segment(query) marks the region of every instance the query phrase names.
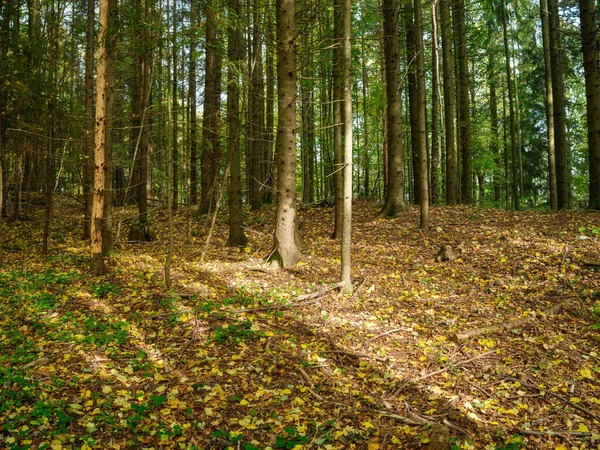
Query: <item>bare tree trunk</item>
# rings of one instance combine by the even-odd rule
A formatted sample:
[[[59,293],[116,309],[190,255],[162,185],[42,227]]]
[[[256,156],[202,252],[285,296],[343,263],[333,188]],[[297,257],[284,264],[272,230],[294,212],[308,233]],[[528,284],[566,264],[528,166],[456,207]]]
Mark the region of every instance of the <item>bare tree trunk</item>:
[[[514,101],[514,94],[513,90],[514,86],[512,80],[512,70],[510,65],[509,48],[507,30],[506,5],[504,0],[501,3],[501,9],[503,30],[504,48],[506,67],[507,84],[509,104],[510,128],[511,150],[512,176],[512,189],[513,205],[514,209],[518,211],[520,208],[520,200],[518,182],[517,140],[516,131]]]
[[[296,40],[297,36],[296,25],[296,0],[277,0],[277,31],[278,63],[277,67],[278,81],[278,96],[279,114],[277,144],[278,179],[276,221],[274,249],[270,257],[271,262],[275,266],[289,267],[294,265],[301,259],[301,253],[297,243],[296,235],[297,231],[296,216],[296,133],[297,129],[296,120]]]
[[[549,24],[547,4],[547,0],[540,0],[540,12],[542,28],[543,51],[544,55],[545,71],[545,103],[547,127],[548,151],[549,192],[551,209],[558,210],[557,201],[557,189],[556,166],[554,118],[554,100],[552,86],[552,71]]]
[[[107,34],[109,10],[109,0],[101,0],[99,12],[98,51],[98,56],[96,86],[95,142],[94,157],[95,166],[94,175],[94,192],[90,235],[91,241],[90,249],[91,255],[91,272],[95,275],[104,275],[107,270],[104,262],[102,248],[102,225],[104,209],[105,157],[106,131],[106,117],[107,85],[106,81],[107,67]]]
[[[465,0],[459,0],[455,3],[454,10],[454,18],[457,35],[454,38],[456,43],[457,71],[457,82],[459,85],[458,106],[459,142],[461,161],[462,174],[461,179],[461,203],[466,204],[472,204],[472,156],[471,145],[470,114],[469,88],[468,57],[466,27]]]
[[[352,122],[351,61],[351,0],[343,0],[343,58],[344,62],[343,71],[344,103],[344,158],[343,181],[343,197],[344,199],[343,208],[342,244],[341,249],[341,280],[343,284],[342,291],[346,294],[351,294],[353,290],[351,279],[351,233],[352,211],[352,135],[353,131]]]
[[[552,81],[555,151],[556,172],[557,184],[557,208],[560,210],[569,208],[569,187],[568,164],[566,141],[565,100],[563,69],[563,61],[562,48],[560,36],[560,18],[557,0],[547,0],[549,22],[550,48],[551,52],[550,57]]]
[[[117,0],[109,0],[109,12],[107,28],[106,57],[106,108],[105,151],[105,180],[104,203],[104,215],[102,223],[102,248],[104,256],[108,256],[113,250],[112,217],[113,205],[113,179],[114,175],[113,158],[113,142],[112,133],[113,129],[115,80],[115,59],[117,28],[116,30],[118,9]]]
[[[93,197],[94,161],[94,111],[93,107],[94,95],[94,66],[95,12],[95,0],[87,0],[87,20],[86,39],[85,62],[85,138],[84,142],[85,148],[85,157],[83,167],[84,219],[83,238],[88,240],[90,236],[90,225]]]
[[[457,202],[456,197],[458,172],[455,140],[454,94],[455,96],[453,69],[451,26],[449,7],[449,0],[440,0],[440,8],[442,35],[443,77],[444,111],[446,154],[446,205],[456,205]]]
[[[208,0],[205,13],[207,18],[206,29],[206,55],[205,78],[205,92],[201,165],[201,193],[200,214],[206,214],[215,207],[220,161],[220,99],[221,63],[218,51],[219,45],[217,31],[217,13],[214,0]]]
[[[428,165],[426,135],[426,96],[424,62],[423,27],[423,21],[422,10],[420,0],[414,0],[414,29],[416,61],[416,85],[417,115],[416,126],[417,124],[418,172],[418,185],[420,213],[420,229],[426,229],[429,225],[429,196],[428,173]]]
[[[431,185],[430,200],[435,206],[438,202],[440,153],[439,155],[439,107],[440,97],[439,70],[438,24],[438,0],[431,0],[432,26],[432,101],[431,124],[431,163],[430,175]]]
[[[410,180],[412,189],[409,196],[415,204],[419,204],[420,200],[420,193],[418,188],[419,172],[420,168],[418,160],[419,156],[419,133],[417,121],[418,111],[417,88],[416,59],[414,13],[414,5],[413,0],[405,0],[404,19],[406,34],[406,49],[407,69],[409,114],[410,126],[410,142],[412,170],[413,177]]]
[[[343,27],[343,0],[334,0],[334,34],[333,67],[333,110],[334,132],[334,171],[333,175],[334,179],[335,201],[335,218],[334,230],[330,238],[337,239],[342,238],[343,216],[343,114],[343,83],[342,79],[343,63],[343,49],[342,45]]]
[[[579,0],[580,10],[582,45],[586,88],[587,108],[587,129],[589,162],[589,199],[588,208],[594,210],[600,210],[600,73],[598,63],[598,57],[599,41],[597,33],[597,21],[594,0]]]
[[[405,209],[404,194],[404,170],[402,120],[401,78],[400,65],[399,24],[399,0],[383,0],[384,34],[384,44],[386,60],[387,97],[388,137],[388,151],[389,155],[388,170],[388,187],[383,208],[378,217],[394,217]]]
[[[229,0],[229,12],[231,16],[228,33],[228,56],[229,64],[228,68],[227,113],[228,133],[227,148],[230,167],[229,178],[229,231],[228,246],[245,246],[248,241],[243,228],[243,211],[241,185],[240,140],[239,73],[243,57],[242,38],[240,26],[241,10],[239,0]]]
[[[198,174],[197,167],[198,158],[197,151],[198,136],[197,121],[197,92],[196,88],[197,64],[197,34],[196,30],[198,25],[197,10],[197,3],[192,1],[190,7],[190,43],[189,66],[189,81],[190,115],[190,133],[191,137],[190,142],[190,204],[195,206],[198,202],[197,178]]]

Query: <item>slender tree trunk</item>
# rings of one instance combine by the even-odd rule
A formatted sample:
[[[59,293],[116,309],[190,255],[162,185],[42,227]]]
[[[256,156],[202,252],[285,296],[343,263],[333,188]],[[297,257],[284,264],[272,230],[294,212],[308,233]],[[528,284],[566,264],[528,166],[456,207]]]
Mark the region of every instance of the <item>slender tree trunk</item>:
[[[352,123],[351,60],[351,0],[343,0],[343,58],[344,62],[343,71],[344,101],[344,148],[343,191],[344,200],[343,209],[342,243],[341,248],[341,280],[343,283],[342,291],[346,294],[352,294],[353,288],[351,280],[351,234],[352,212],[352,136],[353,130]]]
[[[266,143],[268,171],[267,178],[263,200],[266,203],[272,203],[273,199],[274,183],[275,175],[277,168],[274,164],[274,150],[275,144],[274,140],[275,96],[275,67],[273,54],[274,50],[273,21],[269,0],[267,0],[266,17],[267,15],[267,34],[265,47],[266,51],[266,80],[267,84],[266,89]]]
[[[91,228],[90,234],[91,242],[90,248],[91,256],[91,272],[95,275],[104,275],[107,270],[103,260],[102,243],[102,227],[104,204],[106,124],[107,86],[106,80],[107,68],[107,34],[109,11],[109,0],[100,0],[98,42],[98,56],[96,86],[95,142],[94,154],[95,158],[94,183]]]
[[[197,167],[198,157],[197,153],[198,143],[197,112],[197,94],[196,90],[197,64],[197,53],[196,49],[197,45],[197,3],[192,1],[190,7],[190,36],[189,69],[189,81],[190,115],[190,201],[191,205],[197,205],[198,201],[198,182],[197,178],[198,174]]]
[[[413,176],[411,179],[412,186],[410,199],[416,204],[420,204],[420,193],[418,187],[420,177],[419,152],[419,146],[418,111],[417,74],[416,61],[417,56],[415,44],[416,40],[415,36],[414,11],[414,5],[413,0],[405,0],[404,18],[406,33],[406,46],[408,91],[408,95],[410,126],[410,138],[411,160],[413,172]]]
[[[293,266],[300,260],[301,255],[296,236],[297,231],[296,216],[296,134],[297,130],[296,121],[296,40],[297,36],[296,23],[296,0],[277,0],[276,4],[277,16],[277,37],[278,59],[277,69],[278,79],[278,102],[279,108],[277,146],[278,183],[277,196],[276,224],[274,249],[270,257],[273,265],[285,267]]]
[[[216,6],[213,0],[209,0],[206,5],[206,54],[205,77],[205,94],[203,124],[202,153],[201,160],[201,196],[200,213],[205,214],[215,208],[215,204],[220,162],[220,99],[221,65],[218,52],[217,15]]]
[[[363,163],[363,173],[364,171],[363,183],[364,197],[366,198],[370,197],[370,166],[369,143],[369,132],[368,121],[369,123],[368,94],[369,87],[368,80],[366,56],[365,38],[364,34],[361,41],[362,67],[362,92],[363,114],[363,155],[362,159]]]
[[[586,89],[587,109],[587,129],[589,162],[589,199],[588,208],[594,210],[600,210],[600,75],[598,57],[599,43],[595,5],[593,0],[579,0],[580,10],[582,45]]]
[[[513,205],[514,209],[518,211],[520,208],[520,201],[518,183],[518,167],[517,142],[515,116],[513,84],[512,79],[512,70],[510,64],[509,47],[507,29],[507,22],[505,1],[502,0],[501,5],[502,10],[501,10],[503,30],[504,48],[506,68],[507,85],[509,105],[510,127],[511,154],[512,172],[512,191]]]
[[[239,75],[243,57],[242,38],[240,26],[241,17],[241,9],[239,0],[229,0],[229,12],[231,16],[228,32],[228,57],[227,110],[228,135],[227,146],[228,158],[230,166],[229,179],[229,231],[228,246],[245,246],[248,241],[243,230],[243,213],[241,179],[240,146],[240,116],[239,93]]]
[[[343,217],[343,132],[343,84],[342,80],[343,62],[343,49],[342,45],[343,25],[343,0],[334,0],[334,39],[333,62],[333,110],[334,132],[334,159],[335,163],[333,176],[334,178],[335,200],[335,219],[334,230],[331,236],[334,240],[342,237]]]
[[[173,198],[172,207],[176,210],[179,205],[179,180],[180,176],[178,146],[178,109],[177,102],[178,96],[177,92],[178,86],[178,66],[177,37],[177,25],[178,21],[177,8],[177,0],[173,0],[172,5],[172,25],[173,29],[171,46],[172,66],[172,122],[170,123],[172,136],[172,154],[171,154],[173,170],[172,187],[172,192]]]
[[[112,217],[113,207],[113,140],[112,136],[114,120],[114,107],[115,99],[114,95],[115,89],[115,54],[116,50],[117,22],[118,7],[117,0],[109,0],[109,12],[107,28],[106,57],[106,94],[105,149],[105,177],[104,206],[102,226],[102,251],[104,256],[108,256],[113,250]]]
[[[462,174],[461,179],[461,203],[466,204],[472,204],[472,160],[471,141],[470,118],[469,84],[468,63],[465,4],[464,0],[458,0],[455,4],[454,17],[457,34],[454,38],[456,43],[457,69],[457,82],[460,86],[458,98],[458,103],[459,143],[460,149]]]
[[[399,29],[398,23],[399,17],[399,0],[383,0],[382,6],[384,21],[384,45],[386,60],[386,76],[387,82],[386,89],[388,106],[387,110],[388,124],[388,151],[389,155],[388,170],[388,185],[385,202],[382,210],[379,214],[380,217],[394,217],[405,209],[404,196],[404,175],[402,117],[401,81],[400,60]]]
[[[488,19],[488,34],[489,38],[488,45],[488,72],[489,98],[491,133],[490,150],[491,154],[494,155],[494,161],[495,167],[493,171],[494,200],[497,205],[501,200],[501,179],[500,174],[502,169],[501,166],[499,144],[499,127],[497,97],[497,78],[495,72],[495,66],[494,62],[497,48],[495,44],[496,34],[494,30],[494,25],[491,19]]]
[[[417,124],[418,174],[418,195],[420,210],[420,229],[426,229],[429,225],[429,196],[428,173],[427,143],[426,140],[426,93],[424,63],[423,26],[423,21],[422,10],[420,0],[414,0],[414,29],[416,61],[416,85],[417,115],[416,126]]]
[[[438,0],[431,0],[432,18],[432,101],[431,124],[431,165],[430,173],[431,185],[430,200],[433,205],[438,204],[439,186],[439,167],[440,163],[439,144],[439,108],[440,96],[439,69],[438,25]]]
[[[85,139],[84,143],[85,147],[85,157],[83,167],[84,215],[84,220],[83,239],[90,239],[90,224],[93,198],[94,160],[94,107],[93,103],[94,99],[94,66],[95,12],[95,0],[87,0],[87,20],[86,39],[85,62]]]
[[[261,21],[260,6],[259,0],[254,0],[253,9],[253,21],[252,40],[250,66],[250,77],[251,83],[249,91],[249,105],[250,111],[249,115],[250,121],[249,127],[248,146],[250,167],[249,174],[249,197],[251,208],[255,210],[261,209],[263,196],[262,191],[264,159],[264,88],[262,64],[262,49],[263,43],[260,25]]]
[[[545,68],[545,102],[547,129],[548,149],[548,159],[549,191],[551,210],[558,210],[557,201],[557,188],[556,167],[555,144],[554,115],[554,100],[552,88],[552,73],[549,22],[547,4],[547,0],[540,0],[540,11],[542,28],[543,48]]]
[[[552,82],[553,106],[555,146],[556,177],[557,179],[557,208],[560,210],[569,208],[569,190],[568,161],[566,143],[565,98],[563,61],[562,48],[560,36],[560,18],[557,0],[547,0],[549,21],[550,49],[550,55]]]
[[[454,97],[455,93],[454,86],[452,47],[451,27],[449,7],[449,0],[440,0],[440,8],[442,36],[443,80],[444,112],[446,155],[446,205],[456,205],[457,202],[456,197],[458,172],[455,142],[455,134]]]
[[[384,90],[384,100],[385,100],[382,112],[382,142],[383,168],[379,165],[380,169],[383,174],[383,197],[387,198],[389,165],[388,124],[388,117],[387,106],[388,102],[386,97],[387,93]],[[381,81],[383,85],[387,85],[385,43],[384,25],[380,20],[379,27],[379,40],[381,59]],[[384,16],[383,11],[382,0],[378,0],[378,4],[380,11],[380,15]]]

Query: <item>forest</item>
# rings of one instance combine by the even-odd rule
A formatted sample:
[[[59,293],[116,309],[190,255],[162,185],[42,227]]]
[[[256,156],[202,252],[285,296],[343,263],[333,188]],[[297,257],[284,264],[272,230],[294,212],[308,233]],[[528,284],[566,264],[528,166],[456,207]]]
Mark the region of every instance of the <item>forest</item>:
[[[590,0],[354,0],[0,0],[0,448],[15,449],[418,449],[592,449],[600,444],[600,79],[598,5]]]

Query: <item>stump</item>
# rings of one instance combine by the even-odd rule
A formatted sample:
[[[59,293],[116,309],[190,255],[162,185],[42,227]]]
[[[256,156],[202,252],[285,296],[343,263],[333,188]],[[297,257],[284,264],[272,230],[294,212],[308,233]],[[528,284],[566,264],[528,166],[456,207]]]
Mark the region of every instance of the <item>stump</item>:
[[[149,223],[136,223],[132,224],[128,234],[128,242],[151,242],[156,240],[156,234],[154,230]]]

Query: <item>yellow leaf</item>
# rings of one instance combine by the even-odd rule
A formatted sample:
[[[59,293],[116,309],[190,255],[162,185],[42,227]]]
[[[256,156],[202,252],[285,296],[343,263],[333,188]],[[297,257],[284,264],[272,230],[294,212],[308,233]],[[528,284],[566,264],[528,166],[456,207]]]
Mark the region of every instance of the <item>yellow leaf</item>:
[[[104,385],[106,386],[102,386],[102,393],[104,394],[108,394],[112,392],[112,387],[110,386]]]
[[[593,379],[592,373],[591,372],[589,368],[585,368],[580,371],[580,375],[585,378],[589,379]]]
[[[244,406],[249,404],[249,402],[247,400],[243,399],[240,401],[240,405],[244,405]]]
[[[589,431],[588,427],[584,424],[579,424],[579,426],[578,431],[581,432],[589,432]]]
[[[371,443],[373,444],[368,444],[368,450],[379,450],[381,448],[379,444],[375,443]]]
[[[371,422],[367,421],[363,422],[362,421],[362,426],[366,429],[374,429],[376,428]]]
[[[556,448],[555,446],[555,450],[567,450],[567,447],[563,444],[559,444]]]
[[[581,400],[579,398],[575,397],[571,397],[570,400],[571,403],[575,403],[576,404],[581,402]]]

